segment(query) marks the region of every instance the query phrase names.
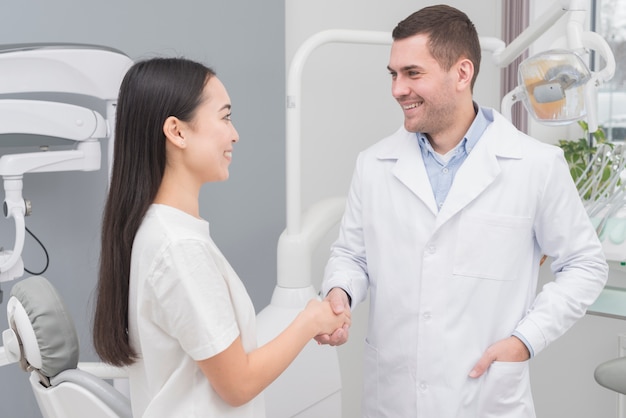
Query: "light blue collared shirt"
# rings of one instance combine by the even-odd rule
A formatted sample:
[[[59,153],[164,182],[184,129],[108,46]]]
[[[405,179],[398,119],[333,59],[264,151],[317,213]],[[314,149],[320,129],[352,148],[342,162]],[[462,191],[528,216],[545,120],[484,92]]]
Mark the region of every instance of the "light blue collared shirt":
[[[476,116],[469,129],[463,138],[455,148],[450,151],[451,157],[446,163],[434,150],[425,134],[417,132],[417,136],[426,170],[431,184],[438,209],[442,207],[453,182],[455,176],[459,168],[475,146],[487,127],[493,120],[493,114],[489,109],[483,108],[474,103],[474,107]]]

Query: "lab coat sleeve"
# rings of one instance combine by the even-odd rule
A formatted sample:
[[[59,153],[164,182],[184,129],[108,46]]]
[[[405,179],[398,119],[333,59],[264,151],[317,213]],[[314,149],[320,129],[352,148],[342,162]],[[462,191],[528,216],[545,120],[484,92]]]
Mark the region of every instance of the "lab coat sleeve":
[[[325,295],[334,287],[342,288],[350,295],[352,307],[366,299],[369,282],[365,250],[365,241],[363,231],[363,215],[361,202],[363,166],[363,154],[359,154],[348,195],[344,214],[340,226],[338,239],[332,244],[329,259],[325,269],[324,279],[322,285],[322,294]]]
[[[534,226],[537,242],[542,252],[552,258],[551,269],[555,279],[548,283],[540,290],[526,315],[518,325],[515,332],[522,335],[536,354],[567,331],[575,322],[585,314],[586,310],[596,299],[605,285],[608,274],[608,268],[601,244],[579,196],[560,148],[554,147],[553,161],[548,161],[548,171],[542,192],[540,192]]]

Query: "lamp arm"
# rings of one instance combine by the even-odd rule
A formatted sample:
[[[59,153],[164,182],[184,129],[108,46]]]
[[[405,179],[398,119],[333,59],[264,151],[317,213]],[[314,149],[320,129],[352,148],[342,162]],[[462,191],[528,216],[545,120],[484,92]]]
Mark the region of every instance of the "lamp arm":
[[[12,217],[15,222],[15,242],[13,250],[9,255],[7,259],[0,264],[0,281],[11,280],[15,277],[10,277],[9,270],[15,266],[19,262],[23,248],[25,236],[25,224],[24,220],[27,210],[25,202],[22,196],[22,175],[17,176],[9,176],[4,179],[5,196],[4,209],[6,218]],[[16,274],[21,275],[21,271]]]
[[[608,44],[604,38],[597,33],[588,31],[581,34],[581,41],[584,46],[597,52],[604,59],[605,65],[601,70],[592,72],[591,79],[585,86],[583,94],[586,105],[588,130],[591,132],[596,132],[598,128],[597,103],[597,89],[600,85],[609,80],[613,77],[616,69],[616,64],[614,56]]]
[[[577,49],[582,47],[581,35],[586,16],[587,8],[585,0],[561,0],[554,2],[551,8],[532,23],[524,30],[508,45],[503,49],[495,51],[493,57],[494,64],[499,67],[504,67],[510,64],[520,55],[538,38],[543,34],[563,16],[569,13],[569,18],[567,30],[568,43],[570,49]]]
[[[596,83],[602,83],[608,81],[614,76],[616,68],[616,63],[614,55],[610,47],[604,38],[595,32],[587,31],[582,33],[581,37],[583,46],[595,51],[604,59],[605,64],[601,71],[593,72],[593,76],[596,80]]]
[[[87,140],[93,138],[105,138],[108,133],[107,123],[99,113],[87,108],[66,103],[46,101],[17,99],[2,99],[0,103],[0,134],[27,134],[51,136],[77,141]]]
[[[15,220],[16,236],[13,250],[0,266],[0,281],[10,280],[22,274],[22,271],[11,273],[10,270],[20,262],[24,243],[25,231],[24,217],[30,213],[22,196],[22,177],[25,173],[69,171],[94,171],[99,169],[101,160],[100,151],[100,144],[96,139],[79,143],[76,150],[39,152],[16,154],[8,154],[0,157],[0,174],[4,179],[5,199],[4,204],[5,216]]]
[[[79,143],[76,149],[72,150],[54,151],[44,151],[27,153],[9,154],[0,157],[0,175],[4,176],[21,175],[26,173],[47,172],[72,171],[94,171],[99,170],[101,161],[100,143],[96,139]]]
[[[286,234],[291,235],[299,234],[301,226],[301,157],[300,153],[301,131],[301,117],[300,102],[302,70],[309,56],[319,47],[328,43],[345,43],[389,45],[392,41],[391,34],[387,32],[353,30],[331,29],[316,33],[303,42],[294,55],[289,68],[287,83],[286,147],[286,197],[287,201],[286,216]]]
[[[495,65],[499,67],[505,67],[511,63],[540,36],[544,33],[570,10],[561,4],[555,2],[553,7],[531,24],[523,31],[511,42],[505,48],[495,51],[492,58]]]
[[[9,258],[0,265],[0,273],[5,273],[18,263],[23,249],[25,237],[25,229],[24,214],[18,211],[13,211],[12,216],[15,222],[15,231],[16,231],[14,247],[12,252],[9,256]]]
[[[508,120],[512,120],[512,108],[513,104],[523,99],[524,95],[525,95],[524,90],[522,86],[518,85],[514,89],[510,91],[502,98],[501,105],[501,112],[504,117]]]

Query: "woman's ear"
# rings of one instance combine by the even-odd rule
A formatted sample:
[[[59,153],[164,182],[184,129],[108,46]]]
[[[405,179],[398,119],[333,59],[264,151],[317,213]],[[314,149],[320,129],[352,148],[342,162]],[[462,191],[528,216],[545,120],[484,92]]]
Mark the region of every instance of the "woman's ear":
[[[183,126],[183,122],[177,118],[173,116],[169,116],[165,121],[163,127],[163,131],[168,142],[178,148],[184,149],[186,146],[186,144],[182,130]]]

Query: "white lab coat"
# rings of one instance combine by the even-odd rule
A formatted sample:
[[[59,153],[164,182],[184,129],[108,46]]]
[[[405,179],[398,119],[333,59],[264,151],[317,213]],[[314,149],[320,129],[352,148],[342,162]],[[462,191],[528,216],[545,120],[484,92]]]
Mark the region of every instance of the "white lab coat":
[[[599,241],[580,200],[560,149],[533,139],[516,130],[504,117],[494,111],[494,119],[459,170],[443,207],[438,212],[415,134],[402,129],[359,154],[338,239],[333,245],[322,291],[341,286],[350,294],[354,305],[364,300],[370,290],[370,316],[365,347],[363,417],[485,418],[490,417],[535,417],[530,388],[528,363],[494,363],[479,380],[467,376],[488,346],[518,331],[536,354],[561,335],[581,316],[602,290],[609,272]],[[536,294],[541,255],[550,255],[555,279]]]

